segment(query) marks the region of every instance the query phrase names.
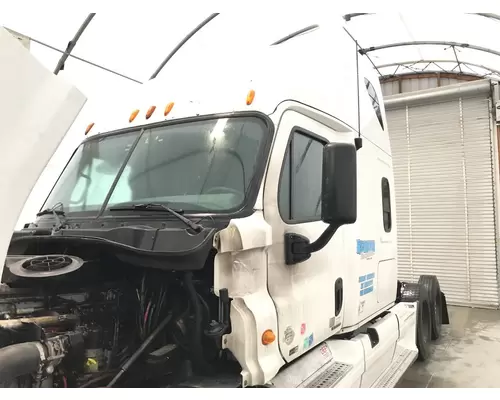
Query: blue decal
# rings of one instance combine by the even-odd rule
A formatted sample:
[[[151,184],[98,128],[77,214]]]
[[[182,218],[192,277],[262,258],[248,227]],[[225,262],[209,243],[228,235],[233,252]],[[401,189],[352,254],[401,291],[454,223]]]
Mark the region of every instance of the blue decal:
[[[363,296],[369,293],[373,292],[374,289],[372,285],[371,287],[366,288],[362,290],[360,290],[360,296]]]
[[[373,286],[373,280],[368,280],[370,281],[366,281],[361,284],[361,289],[368,288],[366,287]]]
[[[374,254],[375,252],[375,241],[373,240],[362,240],[358,239],[357,242],[357,253],[358,255],[369,254]]]
[[[372,292],[373,292],[374,288],[374,283],[375,273],[371,273],[363,276],[360,276],[358,280],[360,284],[360,293],[359,291],[360,296],[363,296]]]

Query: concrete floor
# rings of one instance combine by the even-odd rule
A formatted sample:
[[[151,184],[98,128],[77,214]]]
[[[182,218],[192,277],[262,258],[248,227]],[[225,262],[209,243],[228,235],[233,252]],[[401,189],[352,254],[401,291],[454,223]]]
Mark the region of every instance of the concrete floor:
[[[450,325],[443,325],[442,336],[433,346],[433,353],[430,359],[425,362],[416,361],[403,377],[397,387],[404,388],[500,388],[500,311],[454,307],[449,306]]]

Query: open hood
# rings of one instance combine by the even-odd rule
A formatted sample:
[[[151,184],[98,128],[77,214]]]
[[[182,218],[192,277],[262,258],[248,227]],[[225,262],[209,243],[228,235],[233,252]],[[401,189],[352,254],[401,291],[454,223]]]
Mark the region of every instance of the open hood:
[[[86,102],[86,98],[79,90],[48,70],[32,56],[26,48],[5,29],[0,28],[0,199],[1,220],[0,227],[0,277],[2,276],[4,261],[14,228],[25,203],[33,187],[53,154]]]

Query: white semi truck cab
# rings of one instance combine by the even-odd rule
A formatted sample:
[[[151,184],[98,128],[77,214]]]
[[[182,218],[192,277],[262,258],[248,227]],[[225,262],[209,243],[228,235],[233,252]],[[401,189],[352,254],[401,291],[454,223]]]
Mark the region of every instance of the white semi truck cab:
[[[397,281],[397,223],[391,149],[379,82],[370,65],[357,52],[357,45],[341,25],[315,28],[233,61],[221,62],[203,76],[180,76],[152,80],[137,93],[88,122],[85,141],[76,149],[34,221],[12,235],[3,273],[0,311],[0,383],[13,386],[112,387],[392,387],[415,360],[428,358],[431,340],[439,338],[442,323],[448,323],[446,301],[435,276],[423,276],[417,284]]]

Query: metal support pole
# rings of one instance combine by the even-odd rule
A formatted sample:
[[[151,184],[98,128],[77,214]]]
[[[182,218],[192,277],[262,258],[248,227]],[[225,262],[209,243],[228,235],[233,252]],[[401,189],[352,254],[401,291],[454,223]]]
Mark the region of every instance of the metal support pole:
[[[96,14],[97,13],[90,13],[80,27],[73,38],[68,44],[66,49],[64,53],[59,60],[55,68],[54,73],[56,75],[62,70],[64,69],[64,64],[67,59],[74,48],[80,37]]]
[[[213,13],[196,27],[176,46],[159,66],[151,76],[149,80],[156,78],[157,76],[168,62],[186,42],[192,37],[201,29],[217,16],[220,14],[218,13]]]
[[[426,45],[434,45],[451,46],[458,47],[467,48],[500,56],[500,51],[495,50],[488,48],[480,46],[473,45],[466,43],[462,43],[447,41],[410,41],[408,42],[402,42],[387,44],[379,46],[374,46],[362,49],[360,51],[361,54],[366,54],[366,53],[384,49],[399,47],[409,46]]]

